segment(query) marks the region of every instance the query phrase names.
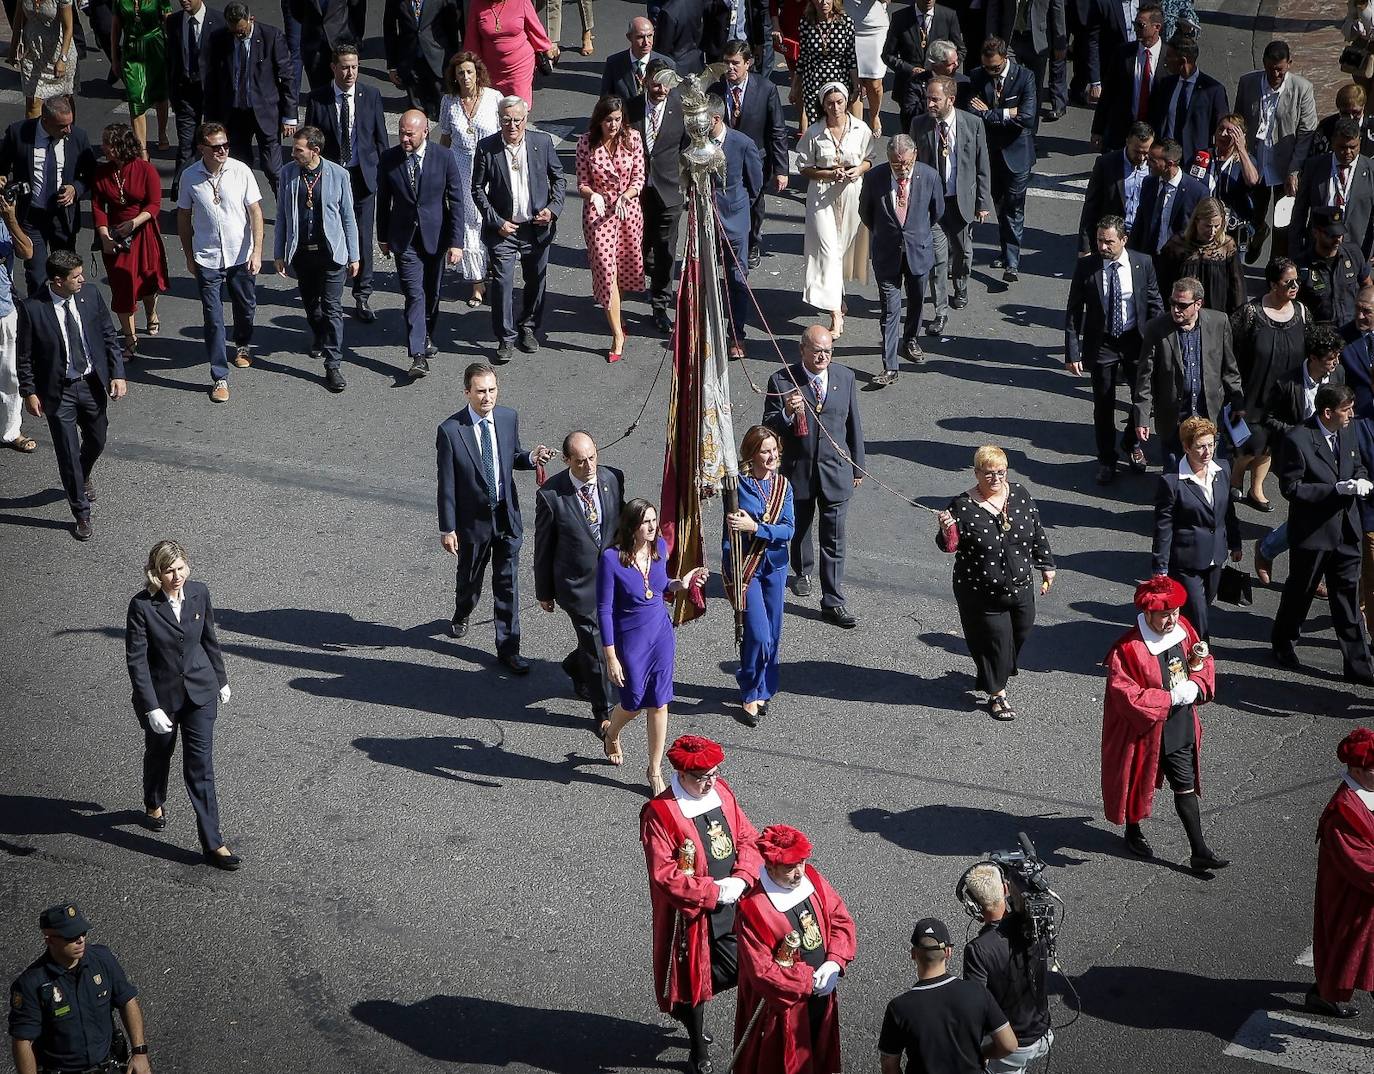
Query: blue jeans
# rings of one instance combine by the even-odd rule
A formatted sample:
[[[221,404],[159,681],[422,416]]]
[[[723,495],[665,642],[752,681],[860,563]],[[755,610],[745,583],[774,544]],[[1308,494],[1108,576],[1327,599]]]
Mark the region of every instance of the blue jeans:
[[[237,346],[246,346],[252,342],[256,301],[255,276],[250,273],[248,262],[225,268],[210,268],[196,265],[196,276],[202,307],[204,340],[213,380],[227,379],[229,374],[224,316],[223,289],[227,285],[233,311],[234,341]]]
[[[1258,547],[1260,555],[1264,558],[1271,561],[1290,549],[1286,522],[1270,530],[1261,540]]]

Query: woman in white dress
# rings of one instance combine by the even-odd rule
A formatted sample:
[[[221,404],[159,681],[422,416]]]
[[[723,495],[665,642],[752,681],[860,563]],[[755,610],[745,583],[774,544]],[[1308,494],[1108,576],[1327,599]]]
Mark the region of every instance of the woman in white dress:
[[[39,115],[43,101],[50,97],[74,94],[78,61],[77,52],[74,46],[74,9],[72,0],[21,0],[14,8],[14,23],[8,61],[18,64],[28,119]],[[77,101],[72,98],[73,112]]]
[[[860,116],[866,99],[870,127],[874,135],[881,137],[882,131],[880,114],[887,68],[880,58],[889,28],[888,0],[844,0],[844,8],[855,26],[855,48],[861,93],[852,105],[853,115]]]
[[[805,273],[803,300],[813,307],[830,311],[832,336],[842,335],[844,324],[844,288],[846,279],[855,277],[853,262],[863,255],[857,240],[860,229],[858,208],[862,178],[872,166],[876,143],[872,130],[860,119],[849,114],[849,89],[836,81],[824,86],[819,94],[823,118],[809,128],[798,145],[799,174],[809,180],[804,243]]]
[[[476,143],[483,138],[498,132],[500,128],[497,107],[502,95],[491,87],[488,73],[482,61],[471,52],[460,52],[450,61],[445,77],[446,94],[442,99],[440,109],[440,144],[451,149],[458,163],[461,179],[465,228],[462,244],[463,256],[459,269],[464,279],[472,283],[472,292],[467,304],[473,309],[484,300],[487,269],[487,252],[481,236],[480,220],[471,195],[472,170]]]

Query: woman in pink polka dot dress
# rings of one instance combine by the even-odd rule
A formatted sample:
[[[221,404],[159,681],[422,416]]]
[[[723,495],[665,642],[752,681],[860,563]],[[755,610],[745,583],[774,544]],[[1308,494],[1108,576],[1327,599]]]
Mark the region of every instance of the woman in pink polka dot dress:
[[[621,297],[624,290],[642,291],[644,278],[642,251],[643,220],[639,198],[645,180],[643,147],[639,133],[625,124],[621,98],[605,95],[595,106],[587,132],[577,141],[576,170],[579,193],[583,199],[583,229],[593,280],[593,293],[596,303],[605,309],[613,338],[607,362],[619,362],[626,339],[621,317]]]

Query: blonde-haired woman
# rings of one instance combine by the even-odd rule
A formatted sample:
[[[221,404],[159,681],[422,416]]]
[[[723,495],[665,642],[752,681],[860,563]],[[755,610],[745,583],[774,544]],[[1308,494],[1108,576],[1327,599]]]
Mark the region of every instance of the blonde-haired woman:
[[[183,739],[183,773],[197,822],[198,835],[206,862],[227,872],[240,868],[240,858],[232,853],[221,836],[213,760],[213,734],[218,704],[229,700],[230,692],[207,586],[189,579],[189,561],[183,548],[174,541],[164,540],[152,547],[146,567],[146,585],[129,603],[125,643],[136,717],[145,732],[143,789],[147,828],[161,832],[167,825],[165,805],[171,760],[179,728]]]
[[[978,448],[974,457],[975,486],[955,497],[937,517],[940,525],[936,546],[955,555],[953,589],[965,638],[977,670],[976,689],[988,693],[991,716],[1007,722],[1017,716],[1006,696],[1007,679],[1017,674],[1017,657],[1035,621],[1034,572],[1041,573],[1040,594],[1049,592],[1055,577],[1054,560],[1033,499],[1021,484],[1009,481],[1007,454],[994,444]]]

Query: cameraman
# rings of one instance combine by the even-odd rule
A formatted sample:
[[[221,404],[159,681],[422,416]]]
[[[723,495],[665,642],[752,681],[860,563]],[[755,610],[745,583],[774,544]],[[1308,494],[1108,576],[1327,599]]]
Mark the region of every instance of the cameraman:
[[[13,192],[5,190],[4,180],[0,177],[0,446],[25,454],[32,453],[37,448],[37,442],[21,433],[21,423],[23,410],[17,376],[17,297],[14,292],[13,272],[16,253],[21,261],[33,257],[32,244],[19,221]]]
[[[963,977],[984,983],[1006,1015],[1017,1038],[1018,1048],[1005,1058],[988,1062],[989,1074],[1006,1074],[1027,1069],[1034,1061],[1048,1054],[1054,1038],[1049,1015],[1046,988],[1047,961],[1043,943],[1035,938],[1034,925],[1018,893],[1014,894],[999,866],[988,861],[970,869],[963,884],[964,896],[978,906],[978,916],[985,924],[976,937],[966,946],[963,959]]]

